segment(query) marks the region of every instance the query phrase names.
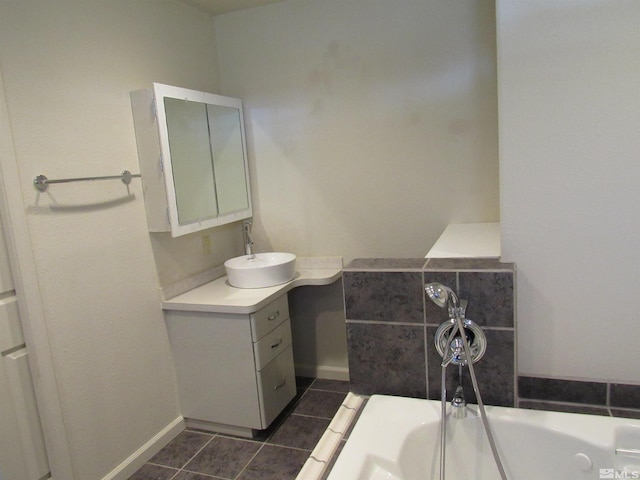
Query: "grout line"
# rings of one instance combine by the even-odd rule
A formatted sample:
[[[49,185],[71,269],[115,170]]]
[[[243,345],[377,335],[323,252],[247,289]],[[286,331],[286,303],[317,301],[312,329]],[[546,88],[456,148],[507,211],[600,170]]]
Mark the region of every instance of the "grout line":
[[[153,462],[149,461],[145,462],[145,464],[147,464],[151,465],[165,468],[178,471],[182,468],[180,467],[174,467]]]
[[[307,448],[297,447],[283,444],[275,443],[265,443],[264,445],[272,447],[283,448],[288,449],[305,452],[309,455],[312,453],[312,450]]]
[[[325,420],[330,420],[334,417],[329,417],[313,415],[297,413],[292,412],[291,414],[286,417],[292,416],[293,415],[308,418],[313,418]]]
[[[184,467],[190,463],[206,446],[210,444],[213,439],[217,436],[217,434],[213,434],[209,440],[192,456],[180,467],[178,471],[174,476],[174,477],[178,475],[179,473],[183,471]]]
[[[307,390],[319,391],[332,393],[336,393],[344,395],[346,395],[350,392],[346,391],[340,391],[328,389],[318,388],[316,388],[311,387]]]
[[[428,333],[428,329],[426,325],[423,333],[424,345],[424,356],[425,374],[424,372],[425,380],[425,390],[426,398],[430,398],[429,396],[430,392],[429,381],[429,347],[431,339]],[[425,307],[425,321],[426,319],[426,305]]]
[[[513,327],[497,326],[477,325],[483,329],[481,330],[497,331],[501,331],[514,332],[515,328]],[[425,326],[435,328],[433,327],[438,327],[442,324],[428,323]]]
[[[181,472],[190,473],[196,474],[196,475],[208,478],[219,480],[226,480],[225,477],[221,477],[191,470],[181,470]]]
[[[371,320],[361,320],[347,319],[345,321],[348,325],[349,323],[358,324],[367,324],[390,325],[413,326],[418,327],[423,327],[426,325],[422,322],[401,322],[393,321]]]
[[[640,414],[640,409],[625,407],[620,407],[612,406],[608,408],[610,409],[624,411],[631,413],[636,413]]]
[[[425,390],[426,398],[429,398],[429,363],[428,359],[429,355],[429,342],[427,314],[427,296],[425,288],[426,283],[425,272],[423,269],[422,276],[421,289],[422,299],[423,321],[425,327],[423,331],[424,349],[424,363],[425,369],[424,373],[425,381]],[[431,259],[427,259],[423,267],[425,269],[430,260]]]
[[[217,437],[223,438],[240,441],[246,442],[263,444],[265,442],[251,438],[248,438],[236,436],[229,434],[220,433]]]
[[[582,407],[595,408],[601,410],[606,410],[611,417],[610,407],[606,405],[601,404],[579,403],[562,401],[552,400],[546,400],[530,398],[520,397],[518,399],[518,405],[522,401],[530,401],[553,406],[554,405],[558,405],[570,407]],[[565,413],[582,413],[581,412],[574,412],[562,412]],[[517,408],[523,408],[522,406]]]
[[[236,479],[240,477],[264,447],[264,442],[258,449],[255,453],[234,478]]]
[[[530,401],[543,403],[548,404],[557,404],[569,406],[583,406],[588,407],[607,408],[607,405],[601,404],[582,403],[562,401],[558,400],[539,399],[523,397],[519,397],[521,401]]]
[[[171,477],[169,477],[169,480],[173,479],[179,474],[181,470],[176,468],[151,462],[146,462],[145,465],[151,465],[156,466],[167,469],[168,470],[173,470],[175,471]]]

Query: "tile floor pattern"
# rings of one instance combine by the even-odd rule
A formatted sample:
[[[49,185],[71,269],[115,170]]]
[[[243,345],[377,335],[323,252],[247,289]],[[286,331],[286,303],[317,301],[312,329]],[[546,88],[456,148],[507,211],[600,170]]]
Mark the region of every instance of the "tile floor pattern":
[[[298,393],[296,397],[267,430],[259,432],[257,438],[251,440],[223,434],[215,434],[196,430],[186,429],[135,473],[128,480],[210,480],[214,479],[239,480],[294,480],[349,391],[349,382],[304,378],[297,377]]]

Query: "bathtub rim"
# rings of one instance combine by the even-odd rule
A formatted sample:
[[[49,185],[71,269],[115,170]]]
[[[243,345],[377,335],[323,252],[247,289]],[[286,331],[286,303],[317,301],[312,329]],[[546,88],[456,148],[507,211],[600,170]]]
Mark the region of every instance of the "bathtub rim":
[[[397,463],[403,443],[403,439],[421,425],[426,424],[438,425],[440,421],[441,401],[376,394],[369,398],[346,443],[329,474],[328,479],[347,478],[359,479],[366,466],[368,459],[377,458]],[[485,405],[490,424],[492,419],[502,421],[516,421],[537,429],[543,427],[548,430],[565,434],[569,432],[584,441],[610,451],[613,457],[616,426],[631,426],[640,430],[640,419],[634,419],[578,413],[574,413]],[[469,404],[470,415],[474,415],[479,419],[477,405]],[[382,441],[372,442],[372,439],[380,440],[380,431],[385,431]]]

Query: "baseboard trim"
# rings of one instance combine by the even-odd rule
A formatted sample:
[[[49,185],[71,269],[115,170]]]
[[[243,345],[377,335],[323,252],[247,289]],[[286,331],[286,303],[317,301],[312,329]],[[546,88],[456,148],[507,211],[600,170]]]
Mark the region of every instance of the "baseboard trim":
[[[295,364],[295,372],[296,376],[335,380],[349,381],[349,372],[347,367],[338,367],[318,365],[313,365]]]
[[[104,480],[126,480],[180,433],[185,427],[185,419],[180,415],[154,436],[108,474],[101,479]]]

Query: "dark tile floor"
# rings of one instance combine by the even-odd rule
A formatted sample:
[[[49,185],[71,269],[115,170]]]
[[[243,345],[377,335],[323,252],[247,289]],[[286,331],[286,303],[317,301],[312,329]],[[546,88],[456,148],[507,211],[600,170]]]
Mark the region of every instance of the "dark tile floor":
[[[225,435],[186,429],[134,474],[128,480],[209,480],[213,479],[242,480],[294,480],[349,391],[349,382],[297,377],[298,394],[285,410],[273,423],[269,429],[260,432],[255,439],[251,440]]]

